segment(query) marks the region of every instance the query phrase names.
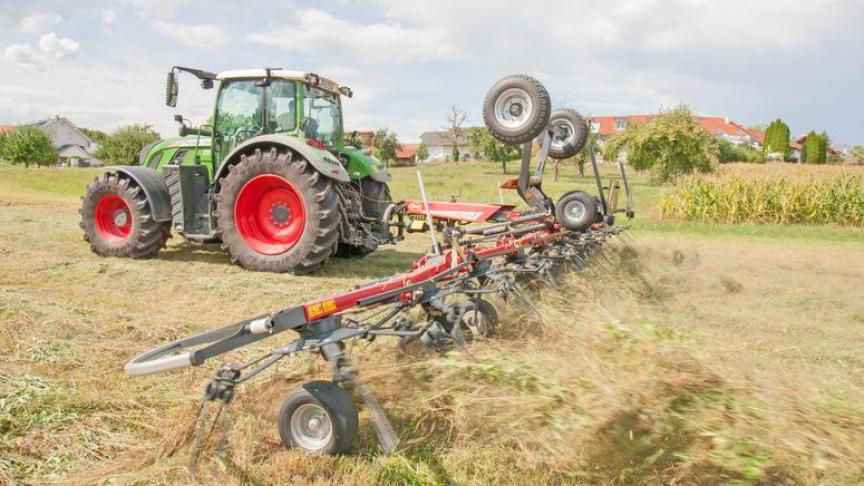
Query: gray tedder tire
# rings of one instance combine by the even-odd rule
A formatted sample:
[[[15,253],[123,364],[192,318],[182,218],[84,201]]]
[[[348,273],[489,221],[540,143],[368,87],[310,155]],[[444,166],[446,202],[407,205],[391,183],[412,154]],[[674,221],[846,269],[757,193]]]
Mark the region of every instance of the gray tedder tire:
[[[150,203],[141,187],[133,180],[121,174],[103,173],[88,186],[86,194],[82,198],[82,207],[78,210],[81,217],[80,227],[84,230],[84,238],[94,253],[104,256],[139,258],[148,258],[154,256],[160,249],[164,248],[170,235],[170,223],[162,223],[154,221]]]
[[[374,180],[370,178],[366,178],[359,181],[360,186],[361,202],[364,214],[368,217],[377,219],[380,221],[383,217],[387,208],[392,201],[389,186],[385,183]],[[340,242],[335,256],[342,258],[348,258],[350,257],[361,258],[373,252],[377,249],[377,245],[372,247],[360,245],[356,245]],[[385,232],[389,230],[388,226],[382,224],[379,229]]]
[[[239,163],[230,167],[228,175],[221,179],[216,199],[217,204],[216,213],[223,249],[227,250],[233,261],[245,268],[258,271],[307,273],[320,267],[334,253],[338,243],[340,218],[339,199],[329,179],[322,175],[309,163],[292,152],[285,150],[281,152],[274,147],[266,151],[258,149],[242,155]]]
[[[595,197],[583,191],[571,191],[562,196],[555,205],[555,213],[556,221],[569,230],[574,231],[585,231],[593,224],[597,222],[600,218],[597,201]]]
[[[495,307],[488,301],[481,299],[458,302],[448,306],[445,318],[447,322],[445,329],[451,333],[456,323],[460,323],[462,332],[467,342],[488,337],[495,329],[499,321],[498,313]]]
[[[552,133],[552,138],[549,151],[549,156],[556,159],[564,159],[572,157],[578,154],[586,146],[588,135],[588,128],[587,124],[581,115],[574,110],[566,108],[558,108],[553,111],[550,117],[549,126]]]
[[[545,130],[548,125],[551,109],[550,97],[546,89],[538,80],[526,75],[511,75],[496,82],[488,92],[485,98],[483,106],[483,115],[485,124],[496,138],[506,144],[513,145],[529,142]]]
[[[307,383],[287,396],[280,409],[277,421],[280,438],[285,448],[299,448],[308,454],[319,455],[338,454],[348,452],[357,434],[359,420],[356,406],[348,393],[331,381],[318,380]]]

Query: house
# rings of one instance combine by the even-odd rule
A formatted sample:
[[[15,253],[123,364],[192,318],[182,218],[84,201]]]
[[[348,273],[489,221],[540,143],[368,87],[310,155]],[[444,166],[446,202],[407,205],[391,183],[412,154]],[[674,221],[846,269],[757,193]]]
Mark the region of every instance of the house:
[[[416,165],[416,155],[419,144],[415,143],[404,143],[397,146],[396,157],[396,163],[400,165]]]
[[[760,131],[749,129],[731,120],[727,117],[719,117],[697,116],[698,120],[705,130],[717,137],[728,141],[736,145],[746,144],[760,150],[764,141],[764,133]],[[599,134],[601,139],[608,136],[624,131],[631,126],[643,124],[657,116],[649,114],[647,115],[639,115],[597,116],[591,117],[592,125],[592,130]]]
[[[449,131],[430,131],[421,134],[421,141],[426,145],[429,156],[423,161],[436,160],[441,160],[448,161],[452,159],[454,144]],[[460,159],[474,157],[473,153],[474,149],[467,136],[468,129],[463,129],[463,136],[459,138],[458,148],[460,155]]]
[[[102,165],[93,155],[99,146],[68,119],[64,117],[56,116],[55,117],[28,124],[31,126],[35,126],[45,131],[53,141],[58,153],[57,165],[64,167],[97,167]]]
[[[0,125],[0,134],[7,133],[8,133],[15,130],[16,126],[12,125]]]

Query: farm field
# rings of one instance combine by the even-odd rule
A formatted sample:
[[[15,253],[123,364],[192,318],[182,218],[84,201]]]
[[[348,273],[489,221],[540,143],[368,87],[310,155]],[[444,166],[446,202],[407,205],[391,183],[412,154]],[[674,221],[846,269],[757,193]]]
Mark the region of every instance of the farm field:
[[[330,376],[324,363],[308,354],[284,361],[260,379],[240,389],[232,408],[231,457],[218,454],[219,431],[207,440],[194,480],[185,471],[200,394],[216,365],[146,378],[127,379],[121,367],[130,357],[163,342],[404,270],[429,246],[427,235],[413,235],[397,247],[386,247],[361,260],[333,260],[315,276],[296,276],[245,272],[215,245],[189,244],[176,236],[155,259],[141,261],[100,258],[90,252],[78,227],[78,198],[96,171],[31,169],[0,166],[0,485],[63,482],[71,484],[659,484],[860,484],[864,479],[864,299],[860,298],[864,263],[864,229],[835,226],[722,225],[659,220],[660,189],[635,176],[636,214],[630,240],[620,240],[604,257],[609,260],[538,294],[544,319],[527,318],[518,307],[506,307],[505,322],[495,338],[474,344],[470,352],[396,358],[394,342],[381,339],[353,350],[358,369],[393,421],[404,444],[397,455],[382,455],[362,406],[360,439],[351,456],[310,458],[281,448],[274,422],[283,394],[304,381]],[[423,168],[430,198],[497,202],[501,167],[491,164],[451,164]],[[394,198],[418,197],[415,168],[395,168]],[[593,179],[580,179],[565,167],[557,184],[547,177],[546,191],[555,196],[575,187],[593,188]],[[253,349],[262,352],[282,342],[274,339]]]

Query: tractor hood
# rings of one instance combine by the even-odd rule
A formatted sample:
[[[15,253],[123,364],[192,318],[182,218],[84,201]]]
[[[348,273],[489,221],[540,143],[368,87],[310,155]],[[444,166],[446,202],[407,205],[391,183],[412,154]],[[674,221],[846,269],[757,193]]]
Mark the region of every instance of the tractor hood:
[[[333,152],[342,158],[348,160],[347,169],[351,178],[355,180],[361,179],[369,177],[379,182],[385,183],[390,181],[392,177],[388,169],[383,162],[376,157],[367,152],[368,149],[346,145],[340,149],[333,149]]]

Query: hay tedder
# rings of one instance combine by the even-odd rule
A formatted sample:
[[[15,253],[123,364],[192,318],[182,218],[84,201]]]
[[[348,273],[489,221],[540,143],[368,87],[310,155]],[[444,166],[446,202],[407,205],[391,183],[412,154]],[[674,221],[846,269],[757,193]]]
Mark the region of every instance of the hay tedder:
[[[626,198],[625,208],[617,209],[617,182],[603,185],[592,150],[590,154],[599,195],[570,190],[555,203],[542,191],[542,177],[547,157],[571,157],[584,148],[588,126],[574,110],[552,110],[548,93],[537,80],[517,74],[498,81],[487,94],[482,111],[489,130],[504,143],[524,146],[519,177],[502,185],[516,190],[528,207],[521,210],[509,205],[428,201],[420,174],[421,199],[389,204],[380,221],[400,231],[429,231],[433,247],[407,272],[163,345],[132,359],[125,368],[128,375],[145,375],[198,365],[236,349],[291,330],[296,337],[247,364],[223,363],[205,389],[202,414],[213,401],[224,408],[231,402],[236,386],[254,377],[282,359],[304,350],[319,354],[332,366],[333,381],[310,381],[285,398],[278,416],[278,429],[284,445],[315,454],[343,453],[349,449],[358,429],[358,411],[348,390],[354,390],[370,412],[373,426],[384,452],[395,450],[399,441],[381,406],[354,371],[345,345],[354,340],[371,340],[386,336],[398,338],[399,349],[425,345],[437,350],[464,346],[491,333],[500,322],[492,300],[517,302],[531,312],[538,312],[524,286],[525,279],[539,278],[553,283],[562,270],[583,268],[592,259],[592,252],[613,236],[622,234],[626,227],[614,224],[616,212],[632,218],[632,200],[624,166],[620,166],[621,186]],[[531,170],[533,144],[539,147],[535,169]],[[199,433],[206,419],[199,418]]]

